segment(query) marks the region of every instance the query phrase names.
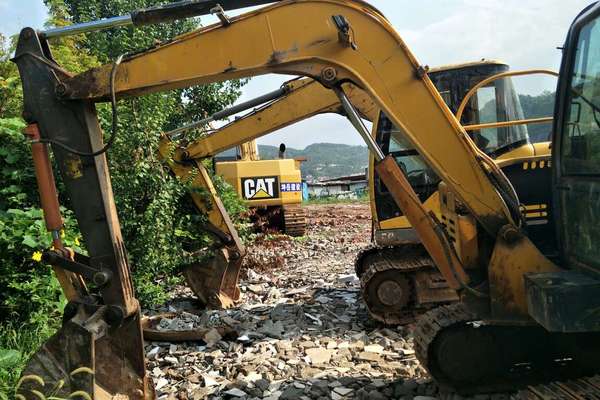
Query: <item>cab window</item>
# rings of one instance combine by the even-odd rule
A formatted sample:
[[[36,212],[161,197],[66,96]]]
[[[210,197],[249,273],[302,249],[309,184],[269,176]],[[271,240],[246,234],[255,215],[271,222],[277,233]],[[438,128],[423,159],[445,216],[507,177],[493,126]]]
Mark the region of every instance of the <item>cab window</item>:
[[[567,93],[568,105],[563,132],[562,159],[562,175],[594,175],[600,173],[600,26],[598,21],[593,21],[584,27],[581,31],[575,57],[571,86]]]

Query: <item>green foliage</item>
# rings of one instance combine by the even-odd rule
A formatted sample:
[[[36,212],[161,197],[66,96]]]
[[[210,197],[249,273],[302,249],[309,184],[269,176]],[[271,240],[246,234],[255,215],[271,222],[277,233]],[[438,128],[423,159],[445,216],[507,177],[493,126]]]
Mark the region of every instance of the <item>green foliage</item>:
[[[519,97],[525,118],[531,118],[552,117],[554,112],[555,92],[546,91],[537,96],[525,95],[520,95]],[[552,123],[528,125],[529,134],[533,141],[536,142],[549,140],[551,133],[552,125]]]
[[[24,122],[18,118],[11,118],[7,119],[0,119],[0,179],[3,184],[0,188],[0,210],[6,210],[10,208],[25,207],[29,207],[37,203],[37,193],[35,177],[33,169],[23,167],[31,164],[31,153],[22,131],[25,126]]]
[[[172,178],[156,155],[160,133],[222,109],[237,99],[244,81],[233,81],[119,101],[119,134],[108,155],[114,192],[125,241],[131,256],[134,279],[138,296],[147,304],[164,301],[166,294],[165,288],[176,280],[174,273],[181,264],[189,261],[193,250],[207,246],[211,240],[201,228],[206,220],[191,205],[184,185]],[[56,330],[65,301],[51,268],[39,262],[41,250],[50,246],[50,238],[45,229],[42,212],[38,207],[37,187],[31,161],[30,148],[22,133],[25,124],[19,118],[22,111],[22,93],[17,68],[9,60],[15,44],[0,35],[0,168],[0,269],[0,400],[7,398],[26,359]],[[146,27],[142,29],[123,28],[51,40],[52,53],[58,63],[74,74],[115,59],[122,54],[139,51],[195,28],[198,20],[184,20],[173,23]],[[48,25],[57,26],[124,14],[132,9],[152,6],[164,2],[149,0],[45,0],[51,15]],[[78,251],[85,252],[73,215],[68,209],[62,209],[65,225],[64,243]],[[217,179],[216,185],[235,222],[245,209],[231,187]],[[101,124],[105,131],[110,129],[112,116],[107,105],[99,105],[98,110]],[[61,198],[61,203],[68,206],[68,200]],[[61,192],[60,179],[57,183]]]
[[[188,261],[191,251],[207,244],[208,240],[205,232],[201,230],[203,219],[191,206],[184,187],[168,173],[156,156],[160,134],[165,131],[203,117],[205,113],[213,113],[231,104],[239,96],[243,80],[196,87],[120,101],[118,106],[119,124],[118,136],[108,155],[113,187],[125,242],[130,254],[137,295],[145,304],[162,302],[166,295],[163,284],[157,286],[156,282],[171,284],[179,266]],[[120,55],[136,52],[196,28],[199,21],[192,19],[165,24],[154,25],[141,28],[127,27],[92,33],[80,37],[78,41],[81,50],[92,56],[101,63],[109,63]],[[45,0],[52,14],[73,23],[88,21],[125,14],[134,9],[150,7],[164,2],[155,0],[116,0],[108,2],[101,0]],[[110,129],[112,118],[109,107],[99,107],[100,122],[105,131]],[[234,202],[225,201],[234,215],[238,212]]]
[[[307,161],[303,162],[301,166],[302,173],[305,178],[312,176],[315,179],[323,177],[335,177],[364,172],[368,166],[369,160],[369,154],[366,146],[354,146],[342,144],[326,143],[316,143],[308,146],[304,149],[300,150],[288,147],[286,151],[286,158],[306,157]],[[262,159],[278,159],[279,148],[274,146],[259,145],[259,152]]]
[[[12,44],[4,35],[0,34],[0,116],[5,118],[18,116],[21,114],[22,100],[22,91],[16,65],[10,61],[12,48]]]
[[[48,248],[52,241],[44,225],[43,212],[38,208],[24,205],[31,200],[31,193],[18,190],[22,187],[15,184],[8,197],[0,193],[3,204],[9,204],[20,198],[24,202],[22,208],[0,208],[0,246],[2,250],[0,276],[0,359],[0,398],[6,397],[18,377],[20,370],[33,351],[54,332],[58,325],[65,302],[60,286],[50,267],[39,262],[41,256],[40,249]],[[64,243],[76,250],[82,252],[74,219],[68,210],[61,209],[65,220]],[[11,360],[16,358],[16,351],[20,354],[19,360],[6,366],[1,360],[3,356],[10,355]],[[21,178],[15,170],[13,182],[28,181],[27,176],[31,171],[25,170]],[[0,164],[5,171],[6,157],[0,157]],[[0,130],[0,139],[5,137],[6,130]],[[36,187],[24,185],[27,190]]]

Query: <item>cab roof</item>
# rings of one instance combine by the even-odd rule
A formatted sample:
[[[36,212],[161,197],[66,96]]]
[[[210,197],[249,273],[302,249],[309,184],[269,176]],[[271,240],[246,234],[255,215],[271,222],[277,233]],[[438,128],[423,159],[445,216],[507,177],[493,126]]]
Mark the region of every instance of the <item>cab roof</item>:
[[[428,72],[431,73],[460,69],[467,68],[483,66],[508,66],[508,64],[502,61],[496,60],[492,60],[482,59],[482,60],[457,64],[450,64],[437,67],[430,68]]]

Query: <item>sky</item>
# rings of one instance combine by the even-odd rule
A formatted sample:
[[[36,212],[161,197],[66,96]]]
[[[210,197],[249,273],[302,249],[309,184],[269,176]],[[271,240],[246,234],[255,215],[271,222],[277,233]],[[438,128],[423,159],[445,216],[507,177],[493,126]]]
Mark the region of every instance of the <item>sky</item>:
[[[568,29],[573,19],[592,0],[370,0],[390,21],[422,65],[435,66],[479,60],[483,58],[501,60],[508,63],[512,69],[544,68],[558,70],[560,63],[560,51],[556,48],[562,45]],[[312,143],[327,142],[357,145],[363,142],[344,117],[332,115],[322,115],[299,123],[260,139],[258,143],[276,145],[284,141],[289,147],[302,148]],[[0,32],[6,35],[16,34],[23,26],[42,27],[47,13],[41,0],[0,0]],[[244,88],[240,101],[244,101],[276,89],[289,77],[268,75],[254,78]],[[516,79],[516,89],[523,93],[536,94],[546,90],[553,90],[556,84],[554,78],[539,78]],[[206,24],[214,21],[206,17],[202,22]]]

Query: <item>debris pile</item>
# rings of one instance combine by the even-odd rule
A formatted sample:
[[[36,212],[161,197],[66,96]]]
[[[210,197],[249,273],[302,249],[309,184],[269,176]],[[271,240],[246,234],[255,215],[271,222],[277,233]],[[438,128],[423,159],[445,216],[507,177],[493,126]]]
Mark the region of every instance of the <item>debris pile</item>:
[[[360,298],[358,278],[353,273],[353,259],[358,250],[367,245],[370,237],[370,222],[368,205],[314,205],[307,211],[311,219],[308,236],[298,239],[275,237],[274,244],[266,237],[248,248],[253,260],[278,258],[277,268],[248,268],[241,286],[244,301],[235,309],[204,311],[195,309],[191,291],[185,288],[178,288],[177,299],[166,305],[146,312],[152,321],[149,326],[155,330],[200,331],[203,335],[198,341],[174,342],[147,341],[148,368],[156,386],[158,399],[266,399],[270,400],[311,399],[399,399],[430,400],[441,398],[436,385],[431,382],[415,358],[410,327],[390,329],[376,324],[371,320]],[[508,396],[481,396],[477,399],[502,399]],[[462,399],[457,394],[450,399]]]

